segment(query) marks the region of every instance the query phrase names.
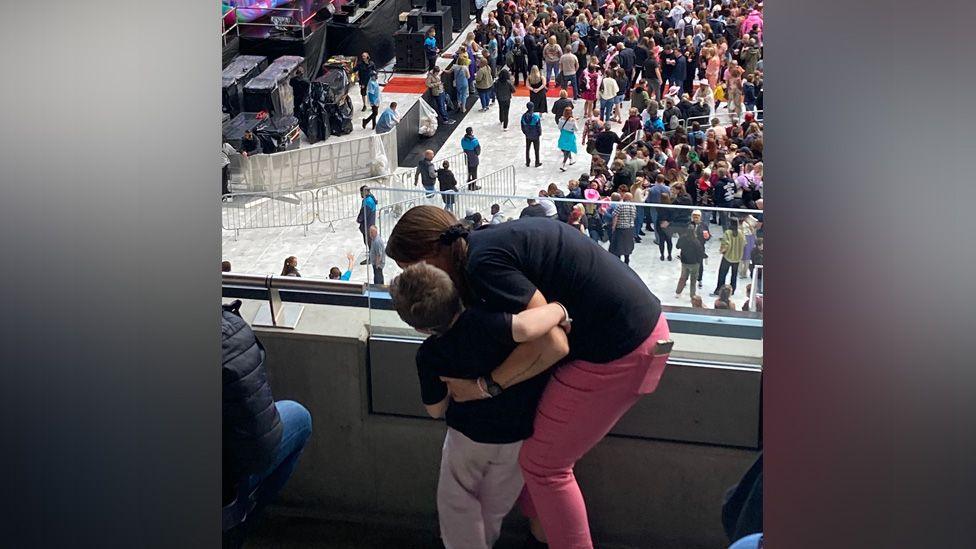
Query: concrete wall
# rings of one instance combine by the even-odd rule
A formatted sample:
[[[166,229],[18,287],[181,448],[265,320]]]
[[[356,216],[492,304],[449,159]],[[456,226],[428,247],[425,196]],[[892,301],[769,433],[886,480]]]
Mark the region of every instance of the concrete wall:
[[[313,415],[313,436],[293,478],[281,496],[282,506],[300,513],[370,522],[401,523],[436,529],[435,494],[440,453],[445,427],[442,421],[370,413],[370,376],[366,326],[369,311],[347,307],[306,306],[297,330],[255,329],[268,351],[267,364],[276,398],[301,401]],[[709,548],[727,546],[720,522],[720,506],[725,489],[736,482],[754,459],[756,450],[719,446],[612,436],[603,441],[579,462],[576,473],[587,501],[593,533],[598,546]],[[658,392],[642,401],[653,412],[655,396],[668,394],[673,407],[682,406],[673,393],[699,391],[702,384],[708,385],[706,370],[698,370],[691,376],[671,376],[681,382],[670,388],[667,374]],[[691,418],[702,417],[702,403],[688,397],[686,409],[672,409],[668,413]],[[242,314],[251,321],[257,304],[247,301]],[[735,393],[713,393],[713,398],[735,400]],[[722,403],[711,402],[710,409],[722,409]],[[412,362],[402,365],[411,373],[415,371]],[[404,384],[403,391],[416,391],[416,387]],[[514,511],[509,521],[520,521]]]

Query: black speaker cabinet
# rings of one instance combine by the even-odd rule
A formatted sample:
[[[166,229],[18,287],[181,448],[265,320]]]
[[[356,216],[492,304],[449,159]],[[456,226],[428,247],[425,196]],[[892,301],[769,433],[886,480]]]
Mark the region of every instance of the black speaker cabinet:
[[[461,32],[468,24],[472,17],[471,4],[471,0],[441,0],[444,9],[450,8],[453,22],[453,32]]]
[[[394,68],[398,71],[421,72],[426,71],[426,60],[423,43],[427,30],[431,28],[428,24],[419,28],[417,32],[412,32],[406,27],[401,27],[398,31],[393,34],[396,63]]]

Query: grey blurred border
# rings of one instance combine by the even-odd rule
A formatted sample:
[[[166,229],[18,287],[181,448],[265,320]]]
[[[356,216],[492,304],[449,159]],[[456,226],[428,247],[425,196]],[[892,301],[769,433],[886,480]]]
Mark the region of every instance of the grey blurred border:
[[[169,0],[163,3],[92,0],[84,2],[4,2],[1,7],[0,60],[3,132],[0,138],[0,241],[2,245],[2,379],[0,383],[3,480],[0,543],[4,547],[216,547],[220,531],[219,230],[219,0]]]
[[[971,547],[976,534],[972,513],[975,400],[972,396],[976,373],[971,356],[974,313],[972,214],[973,104],[971,91],[976,85],[971,27],[973,4],[942,2],[809,2],[791,0],[767,2],[765,34],[767,244],[768,253],[765,313],[764,423],[765,461],[765,519],[769,548]]]

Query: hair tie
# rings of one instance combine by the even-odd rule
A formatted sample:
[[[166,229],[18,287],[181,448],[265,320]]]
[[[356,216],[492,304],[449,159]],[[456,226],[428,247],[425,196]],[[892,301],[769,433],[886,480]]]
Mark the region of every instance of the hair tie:
[[[440,234],[439,238],[439,242],[444,245],[451,245],[456,241],[460,239],[466,239],[469,233],[468,229],[458,223],[449,227]]]

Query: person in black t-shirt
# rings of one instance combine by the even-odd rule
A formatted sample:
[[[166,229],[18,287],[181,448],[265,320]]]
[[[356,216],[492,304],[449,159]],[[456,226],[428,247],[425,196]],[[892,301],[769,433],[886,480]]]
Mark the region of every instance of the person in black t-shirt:
[[[591,542],[585,503],[573,473],[574,464],[604,437],[641,396],[656,390],[673,343],[659,302],[635,272],[569,224],[528,218],[466,231],[448,211],[432,206],[416,206],[403,214],[389,237],[386,254],[404,268],[423,261],[447,271],[466,305],[497,312],[516,314],[546,305],[550,300],[562,303],[573,318],[568,361],[559,365],[539,402],[532,435],[523,442],[519,460],[529,498],[538,514],[532,532],[544,531],[551,547],[587,546]],[[521,344],[489,375],[474,380],[444,376],[453,403],[494,398],[550,369],[548,336]]]
[[[434,418],[446,417],[448,428],[443,447],[437,497],[441,536],[447,548],[491,547],[499,537],[502,521],[521,491],[523,485],[517,458],[523,441],[532,434],[536,406],[548,380],[548,376],[537,376],[491,399],[466,402],[451,402],[447,386],[439,376],[490,380],[490,372],[504,361],[519,343],[540,338],[551,338],[544,360],[554,363],[569,353],[568,340],[554,328],[564,326],[568,331],[569,319],[565,308],[556,302],[514,315],[463,307],[457,290],[446,272],[427,263],[418,263],[407,268],[390,284],[390,294],[395,308],[402,319],[419,331],[430,335],[419,348],[416,358],[422,400],[429,414]]]

